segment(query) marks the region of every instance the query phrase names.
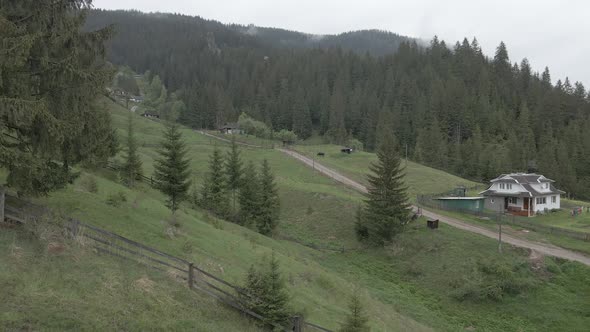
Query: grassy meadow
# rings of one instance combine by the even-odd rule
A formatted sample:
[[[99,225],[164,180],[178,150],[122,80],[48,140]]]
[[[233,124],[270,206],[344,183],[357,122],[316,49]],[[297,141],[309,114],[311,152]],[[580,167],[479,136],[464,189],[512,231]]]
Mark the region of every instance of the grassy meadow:
[[[376,154],[362,151],[356,151],[350,154],[340,152],[340,146],[331,144],[325,144],[315,145],[303,144],[292,147],[297,151],[317,160],[324,165],[340,172],[350,178],[362,184],[367,184],[366,175],[369,169],[369,165],[377,160]],[[417,194],[424,194],[444,192],[455,188],[461,185],[468,187],[473,187],[481,184],[464,179],[436,169],[432,168],[410,161],[401,160],[405,167],[406,179],[406,184],[409,188],[408,192],[410,200],[414,201]],[[317,156],[317,152],[324,152],[326,156]]]
[[[249,320],[212,299],[193,295],[184,284],[163,273],[155,272],[137,264],[132,264],[107,256],[98,256],[85,246],[73,241],[66,242],[63,251],[52,253],[46,241],[40,241],[26,232],[0,228],[0,318],[0,330],[7,331],[73,330],[80,331],[111,331],[115,330],[138,331],[146,330],[259,331],[258,327]]]
[[[409,226],[407,231],[397,237],[393,245],[380,249],[365,248],[356,241],[353,230],[355,211],[363,199],[360,194],[317,173],[280,152],[269,149],[242,148],[243,160],[258,163],[267,158],[275,174],[281,200],[281,222],[276,235],[270,238],[184,205],[177,217],[181,225],[178,234],[170,236],[168,232],[170,213],[163,204],[164,197],[145,184],[130,189],[120,184],[117,174],[111,171],[87,171],[71,186],[36,201],[53,208],[58,214],[74,216],[82,220],[195,262],[200,267],[231,282],[242,284],[248,268],[274,252],[280,261],[292,301],[293,310],[303,313],[307,320],[336,330],[345,317],[349,297],[356,285],[360,286],[362,300],[374,331],[507,331],[579,331],[590,325],[590,269],[580,264],[543,257],[529,257],[529,251],[509,247],[501,254],[496,253],[496,241],[442,225],[436,232],[426,229],[422,218]],[[474,183],[424,166],[408,163],[408,183],[411,193],[447,191],[459,184],[470,186]],[[199,186],[206,171],[208,158],[215,145],[227,151],[228,144],[203,136],[187,128],[183,132],[189,150],[194,184]],[[145,175],[150,176],[163,128],[162,124],[133,115]],[[322,162],[361,181],[373,155],[362,153],[341,156],[339,151],[321,147],[327,155]],[[128,111],[105,100],[103,106],[109,108],[122,143],[126,134]],[[127,198],[117,207],[107,204],[108,197],[120,192]],[[71,280],[84,276],[85,267],[71,265]],[[14,279],[12,268],[2,271],[0,284]],[[223,324],[241,324],[243,319],[224,314]],[[44,285],[43,279],[33,274],[28,282]],[[201,330],[235,330],[221,325]],[[98,191],[90,190],[91,178],[96,180]],[[26,319],[16,315],[12,322],[22,324]],[[55,260],[64,259],[64,265],[71,264],[62,256],[43,259]],[[314,153],[317,147],[296,147]],[[77,296],[84,297],[84,290],[76,289]],[[134,270],[132,279],[143,273]],[[5,245],[11,238],[0,238]]]

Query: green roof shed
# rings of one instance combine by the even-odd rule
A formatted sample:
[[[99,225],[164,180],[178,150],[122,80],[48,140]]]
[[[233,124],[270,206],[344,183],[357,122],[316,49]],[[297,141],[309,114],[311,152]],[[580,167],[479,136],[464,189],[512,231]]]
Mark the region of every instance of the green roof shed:
[[[484,197],[440,197],[435,199],[437,200],[440,208],[444,210],[467,211],[479,213],[479,212],[483,212],[484,206]]]

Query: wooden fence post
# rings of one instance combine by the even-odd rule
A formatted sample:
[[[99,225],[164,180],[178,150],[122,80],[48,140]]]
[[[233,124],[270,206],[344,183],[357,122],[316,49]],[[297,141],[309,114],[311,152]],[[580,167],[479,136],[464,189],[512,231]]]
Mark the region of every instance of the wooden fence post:
[[[5,189],[4,187],[0,185],[0,222],[4,222],[5,218]]]
[[[293,331],[296,332],[301,332],[303,331],[302,327],[303,328],[302,320],[300,316],[294,316],[293,319]]]
[[[188,268],[188,284],[190,289],[193,289],[194,271],[193,267],[193,263],[191,262],[190,261]]]

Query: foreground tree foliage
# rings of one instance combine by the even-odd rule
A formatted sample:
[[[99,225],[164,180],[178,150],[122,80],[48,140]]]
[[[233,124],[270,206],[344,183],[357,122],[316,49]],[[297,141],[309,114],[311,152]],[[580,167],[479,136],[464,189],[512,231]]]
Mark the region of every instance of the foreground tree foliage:
[[[81,32],[91,2],[87,0],[59,0],[51,1],[23,0],[19,1],[2,1],[0,15],[0,167],[6,167],[9,171],[7,183],[21,194],[34,195],[43,195],[62,187],[73,179],[72,166],[82,162],[92,165],[100,165],[116,153],[116,140],[107,111],[94,107],[97,98],[111,79],[113,73],[105,63],[105,42],[112,35],[109,27],[90,32]]]
[[[227,186],[231,193],[232,197],[232,211],[235,216],[236,210],[236,203],[237,193],[241,186],[242,182],[243,162],[242,162],[239,149],[234,137],[232,137],[231,146],[231,150],[228,152],[225,163],[225,169],[227,180]]]
[[[126,182],[128,186],[133,187],[136,180],[140,180],[143,174],[141,157],[138,154],[138,148],[137,143],[134,132],[133,113],[130,112],[128,118],[128,127],[126,152],[124,164],[122,168],[122,172],[124,176]]]
[[[209,164],[209,170],[204,180],[204,182],[199,200],[199,205],[221,217],[227,217],[230,211],[229,198],[226,176],[223,163],[224,161],[223,157],[219,148],[215,147],[213,152],[210,157]]]
[[[303,139],[309,135],[310,127],[333,142],[345,144],[351,136],[361,141],[367,151],[376,151],[383,131],[393,131],[401,148],[407,147],[409,156],[425,164],[476,180],[486,180],[511,171],[526,171],[530,161],[535,161],[539,172],[557,181],[560,188],[577,197],[590,199],[590,100],[587,87],[566,78],[552,78],[549,71],[535,72],[527,60],[510,59],[507,45],[501,43],[492,57],[484,55],[477,39],[460,41],[452,45],[435,37],[428,46],[406,39],[396,47],[396,52],[381,56],[367,55],[362,47],[357,53],[344,51],[338,47],[313,49],[280,47],[268,44],[263,35],[250,36],[218,22],[177,15],[153,15],[119,11],[94,11],[88,28],[100,27],[117,22],[120,33],[112,41],[113,51],[110,56],[114,63],[130,65],[136,71],[152,70],[171,91],[175,91],[186,107],[179,118],[185,124],[199,128],[214,128],[222,121],[235,121],[242,111],[274,131],[293,130]]]
[[[182,139],[182,135],[177,124],[168,124],[167,128],[165,132],[161,150],[159,151],[160,157],[155,162],[155,169],[154,176],[156,183],[156,187],[163,193],[168,196],[167,202],[167,206],[174,213],[178,208],[180,203],[186,199],[188,191],[190,187],[190,178],[189,160],[186,156],[186,149],[184,141]]]
[[[259,176],[253,163],[250,161],[244,169],[242,182],[240,187],[239,196],[240,211],[239,216],[239,222],[243,225],[248,225],[256,224],[261,212],[261,194],[262,194]]]
[[[253,264],[248,271],[244,290],[248,296],[244,296],[242,299],[246,307],[264,317],[263,323],[272,328],[276,328],[276,325],[285,327],[290,324],[289,299],[284,279],[281,274],[278,260],[273,253],[269,261],[265,261],[256,268]]]
[[[390,242],[396,234],[402,232],[404,226],[409,220],[410,207],[407,195],[407,188],[404,184],[404,174],[400,159],[395,149],[395,140],[391,134],[383,143],[377,153],[378,161],[369,167],[372,174],[368,174],[368,192],[364,207],[357,215],[356,233],[360,240],[366,241],[373,245],[382,246]]]
[[[349,308],[350,311],[341,327],[340,332],[366,332],[370,331],[368,324],[368,318],[367,318],[361,303],[360,296],[358,289],[357,288],[350,299]]]
[[[275,230],[279,222],[280,210],[280,203],[278,193],[275,182],[273,173],[267,160],[265,159],[262,164],[260,179],[260,206],[259,215],[257,219],[257,228],[259,233],[269,235]]]

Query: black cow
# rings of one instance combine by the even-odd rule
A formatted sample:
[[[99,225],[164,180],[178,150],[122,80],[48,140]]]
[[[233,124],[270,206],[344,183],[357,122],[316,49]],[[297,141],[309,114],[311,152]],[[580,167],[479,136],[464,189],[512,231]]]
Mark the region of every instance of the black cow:
[[[324,157],[325,155],[325,153],[323,152],[318,152],[317,155],[318,156]]]

